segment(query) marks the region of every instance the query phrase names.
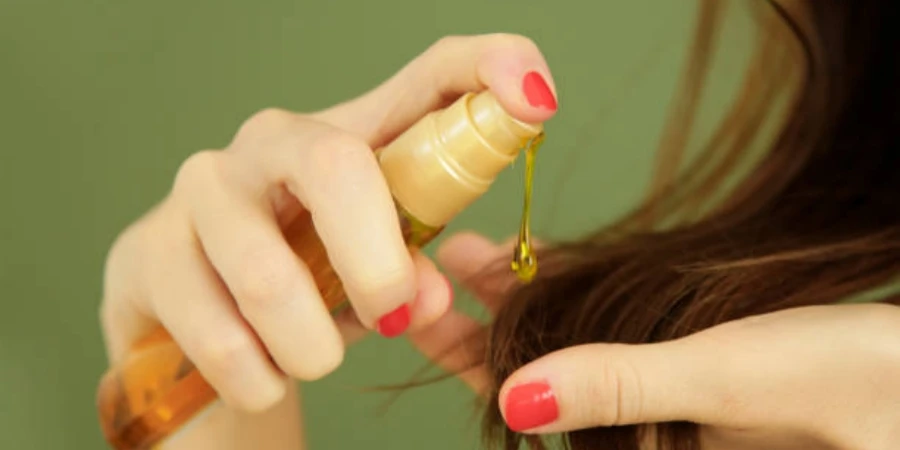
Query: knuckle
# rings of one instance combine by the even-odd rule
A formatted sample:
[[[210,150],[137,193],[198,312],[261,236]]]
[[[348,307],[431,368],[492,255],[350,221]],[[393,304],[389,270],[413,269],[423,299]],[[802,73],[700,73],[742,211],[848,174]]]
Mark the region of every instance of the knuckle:
[[[334,131],[324,133],[314,140],[309,151],[314,155],[315,159],[320,162],[326,167],[331,166],[353,166],[362,163],[368,164],[370,162],[374,161],[374,156],[369,148],[363,141],[346,134]]]
[[[485,47],[505,49],[519,49],[529,51],[537,50],[538,48],[537,44],[531,39],[523,35],[511,33],[492,33],[484,36],[485,42]]]
[[[241,124],[237,133],[238,139],[247,137],[251,138],[257,136],[268,135],[279,130],[283,130],[292,124],[296,118],[295,114],[285,109],[270,107],[261,110],[253,114]]]
[[[312,189],[321,189],[328,191],[330,186],[339,184],[346,186],[350,183],[363,183],[368,181],[367,174],[379,173],[375,156],[367,144],[347,134],[336,132],[327,132],[313,140],[309,147],[307,158],[311,167],[307,168],[315,171],[318,175],[310,178],[314,180],[322,180]],[[344,180],[338,183],[336,179]]]
[[[426,52],[427,53],[433,55],[440,55],[459,47],[470,37],[459,35],[448,35],[440,38],[431,45]]]
[[[531,39],[521,34],[509,33],[491,33],[474,36],[466,35],[448,35],[441,38],[434,42],[425,53],[435,57],[441,57],[449,53],[457,52],[461,48],[474,43],[477,48],[488,49],[517,49],[529,51],[533,51],[538,49],[537,44]]]
[[[244,333],[235,332],[225,335],[218,335],[206,337],[199,342],[196,358],[199,364],[201,364],[205,372],[213,374],[217,379],[226,378],[233,373],[242,365],[247,364],[254,352],[258,351],[253,339]]]
[[[284,305],[290,299],[287,294],[293,281],[290,271],[292,265],[286,264],[279,258],[275,257],[275,252],[269,251],[264,245],[255,245],[249,244],[240,256],[237,269],[231,274],[232,280],[225,280],[241,309],[276,309]]]
[[[344,281],[353,298],[364,303],[374,305],[381,305],[396,304],[398,300],[403,301],[408,301],[414,296],[416,288],[415,269],[410,265],[401,265],[390,267],[382,267],[377,271],[359,274],[351,274],[344,277]]]
[[[192,189],[190,187],[199,182],[206,182],[219,176],[221,168],[220,152],[212,150],[205,150],[193,154],[183,161],[177,171],[173,185],[173,192],[179,192]]]
[[[316,381],[334,372],[342,363],[344,359],[345,353],[343,345],[319,349],[314,353],[297,360],[282,367],[283,370],[295,378],[304,381]]]

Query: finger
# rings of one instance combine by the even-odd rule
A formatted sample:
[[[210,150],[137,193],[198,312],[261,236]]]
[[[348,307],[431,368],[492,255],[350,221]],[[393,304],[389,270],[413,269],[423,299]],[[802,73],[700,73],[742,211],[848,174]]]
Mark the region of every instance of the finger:
[[[226,403],[241,410],[260,411],[267,409],[282,399],[286,391],[286,383],[283,375],[272,365],[254,333],[239,314],[230,295],[198,248],[182,248],[166,258],[170,263],[157,269],[150,303],[156,316],[187,356]]]
[[[456,279],[493,313],[500,307],[508,291],[517,284],[517,279],[509,267],[513,255],[515,238],[511,238],[499,245],[481,235],[471,232],[460,232],[445,240],[437,251],[438,261],[451,277]]]
[[[411,307],[411,320],[410,331],[413,332],[427,328],[446,314],[452,305],[453,294],[451,285],[447,277],[440,273],[434,263],[420,251],[413,251],[413,258],[416,268],[416,274],[418,290],[416,297]]]
[[[515,431],[531,433],[548,433],[600,426],[612,426],[673,421],[689,421],[700,423],[723,420],[722,400],[727,398],[719,388],[720,380],[733,374],[715,365],[724,363],[721,356],[691,341],[684,340],[657,344],[629,346],[623,345],[593,344],[572,347],[549,354],[516,371],[502,386],[499,398],[501,409],[508,426]],[[739,379],[726,378],[729,383],[740,383]]]
[[[445,314],[437,321],[427,328],[410,334],[410,340],[421,353],[447,372],[455,374],[475,391],[480,394],[485,394],[489,385],[488,374],[483,365],[485,334],[484,326],[470,317],[460,312],[451,310]]]
[[[135,266],[134,261],[146,260],[146,255],[136,248],[135,242],[146,241],[133,234],[140,232],[141,227],[130,227],[116,242],[110,252],[105,266],[103,298],[100,309],[100,323],[103,330],[103,338],[110,364],[114,366],[126,358],[132,346],[159,326],[158,320],[153,316],[147,303],[149,294],[144,288],[148,284],[143,282],[143,273]],[[186,228],[188,224],[180,224]]]
[[[305,380],[315,380],[331,372],[342,362],[344,351],[343,343],[308,269],[286,243],[272,212],[260,199],[234,188],[228,174],[242,169],[234,167],[235,161],[223,153],[197,155],[188,160],[178,178],[188,186],[179,185],[188,198],[193,222],[206,255],[232,294],[241,313],[259,337],[277,365],[290,376]]]
[[[150,291],[154,284],[147,281],[148,271],[144,263],[153,259],[152,253],[159,248],[146,244],[154,241],[157,231],[167,234],[176,245],[191,245],[195,243],[189,223],[183,214],[173,213],[172,202],[167,200],[145,216],[140,222],[127,228],[116,240],[107,257],[104,269],[103,300],[100,310],[100,322],[104,332],[103,335],[111,365],[117,365],[127,357],[132,347],[159,328],[159,321],[153,312],[149,303]]]
[[[103,332],[103,337],[107,356],[111,366],[115,366],[128,356],[129,351],[135,344],[153,331],[159,325],[158,321],[137,308],[129,301],[112,301],[117,298],[127,298],[121,293],[105,293],[100,313],[100,321]]]
[[[262,198],[270,194],[273,187],[285,186],[310,213],[315,232],[327,251],[327,258],[341,281],[349,300],[364,325],[378,329],[384,336],[395,336],[404,332],[410,321],[409,303],[414,299],[416,292],[416,276],[412,258],[402,236],[395,204],[372,150],[363,142],[333,127],[288,112],[268,111],[248,121],[234,143],[237,163],[233,165],[235,171],[252,173],[234,177],[250,180],[244,189],[250,198]],[[251,146],[253,151],[240,151]]]
[[[852,305],[791,309],[726,323],[678,340],[644,345],[589,344],[563,349],[540,358],[519,369],[504,382],[500,392],[500,405],[508,425],[517,432],[542,433],[582,429],[587,427],[682,421],[732,428],[758,428],[774,424],[810,431],[809,417],[819,417],[836,407],[830,396],[821,393],[831,389],[829,382],[819,383],[809,377],[810,372],[855,377],[846,369],[865,362],[854,359],[859,347],[845,333]],[[823,335],[822,329],[835,331]]]
[[[373,146],[380,146],[410,126],[427,113],[443,106],[466,92],[490,89],[507,112],[517,119],[530,123],[540,123],[552,117],[558,107],[555,89],[546,61],[535,43],[523,36],[507,34],[490,34],[486,35],[448,37],[440,40],[379,87],[356,99],[322,112],[319,116],[330,123],[359,135]]]
[[[433,262],[420,252],[414,250],[413,257],[416,267],[418,286],[418,293],[411,307],[411,319],[410,332],[424,329],[442,318],[448,311],[452,303],[452,289],[448,279],[438,271]],[[336,315],[335,321],[343,337],[345,345],[351,345],[364,337],[368,334],[368,330],[360,321],[352,308],[345,308]]]

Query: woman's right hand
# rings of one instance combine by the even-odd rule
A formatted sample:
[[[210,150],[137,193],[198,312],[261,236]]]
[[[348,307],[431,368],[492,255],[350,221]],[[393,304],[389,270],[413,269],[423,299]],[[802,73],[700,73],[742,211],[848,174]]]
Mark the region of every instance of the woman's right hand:
[[[402,333],[407,326],[420,330],[441,317],[448,308],[450,293],[445,278],[426,257],[410,254],[402,240],[395,207],[372,152],[428,113],[467,91],[491,89],[510,115],[527,122],[544,122],[556,111],[553,90],[536,82],[534,72],[553,86],[544,58],[531,40],[510,34],[444,38],[379,87],[354,100],[309,115],[274,109],[264,110],[244,122],[227,148],[196,153],[184,162],[166,199],[119,236],[107,260],[101,318],[111,364],[117,364],[135,342],[161,323],[226,403],[240,411],[265,411],[284,397],[290,378],[312,381],[334,370],[342,361],[346,342],[357,337],[353,321],[391,336]],[[345,315],[337,324],[327,310],[306,266],[286,244],[281,229],[304,210],[309,212],[334,268],[343,283],[356,317]]]

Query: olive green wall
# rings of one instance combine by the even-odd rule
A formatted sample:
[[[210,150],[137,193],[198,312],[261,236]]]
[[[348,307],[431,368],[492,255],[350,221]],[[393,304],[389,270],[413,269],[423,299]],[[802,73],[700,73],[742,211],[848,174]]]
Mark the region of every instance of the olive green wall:
[[[226,0],[0,0],[0,241],[0,285],[3,293],[0,317],[0,449],[103,449],[95,419],[94,386],[105,365],[96,316],[104,254],[117,232],[163,196],[180,161],[195,150],[223,146],[244,117],[268,105],[311,111],[371,88],[442,35],[500,31],[524,33],[539,43],[553,68],[560,95],[560,114],[548,127],[549,139],[539,159],[535,222],[539,235],[570,236],[618,215],[639,197],[692,30],[696,3],[686,0],[553,1],[515,0],[311,0],[230,1]],[[353,348],[339,373],[303,389],[312,449],[473,449],[478,438],[469,393],[454,380],[407,393],[383,415],[376,414],[384,396],[358,392],[365,386],[403,381],[423,362],[403,340],[390,342],[374,338]],[[505,174],[492,192],[463,215],[452,228],[475,228],[498,238],[516,231],[520,202],[520,169]],[[709,93],[709,119],[728,99],[750,36],[739,24],[725,28],[728,35]]]

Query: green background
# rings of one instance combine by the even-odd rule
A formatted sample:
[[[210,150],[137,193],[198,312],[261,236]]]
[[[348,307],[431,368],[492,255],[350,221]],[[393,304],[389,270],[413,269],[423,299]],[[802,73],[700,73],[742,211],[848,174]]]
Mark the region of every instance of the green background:
[[[198,149],[224,146],[243,118],[268,105],[310,111],[355,96],[379,83],[441,36],[501,31],[525,34],[537,41],[550,63],[560,95],[560,114],[550,123],[537,174],[535,224],[537,234],[550,237],[571,236],[608,221],[637,201],[648,176],[669,100],[677,84],[695,20],[695,2],[686,0],[552,1],[515,0],[247,1],[203,0],[0,0],[0,244],[0,285],[4,296],[0,316],[0,449],[104,449],[96,421],[93,389],[106,364],[97,319],[104,255],[118,232],[164,195],[181,160]],[[383,415],[377,410],[386,396],[359,392],[364,386],[405,381],[424,361],[404,342],[372,338],[350,350],[345,365],[331,377],[304,387],[304,401],[312,449],[474,449],[479,438],[470,394],[455,380],[408,392]],[[501,177],[495,188],[454,223],[451,229],[473,228],[499,238],[516,232],[521,200],[521,164]],[[747,15],[737,8],[728,23],[706,97],[702,129],[707,129],[730,96],[751,42]]]

